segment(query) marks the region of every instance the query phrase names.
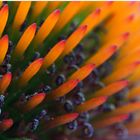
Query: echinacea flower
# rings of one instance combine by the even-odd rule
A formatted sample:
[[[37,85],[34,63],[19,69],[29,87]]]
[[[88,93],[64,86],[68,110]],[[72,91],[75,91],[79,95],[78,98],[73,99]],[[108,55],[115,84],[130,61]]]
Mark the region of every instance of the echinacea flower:
[[[140,108],[140,88],[139,84],[140,78],[140,46],[139,44],[140,2],[89,2],[73,1],[67,2],[57,1],[51,2],[43,1],[45,2],[38,1],[34,2],[30,1],[12,2],[0,2],[0,139],[8,139],[51,140],[121,140],[125,139],[129,140],[140,139],[140,118],[139,114]]]

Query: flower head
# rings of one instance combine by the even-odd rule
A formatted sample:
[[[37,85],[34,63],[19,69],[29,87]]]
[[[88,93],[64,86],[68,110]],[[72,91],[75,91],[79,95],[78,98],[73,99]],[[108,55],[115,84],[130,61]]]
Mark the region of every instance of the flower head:
[[[100,140],[107,140],[128,139],[135,136],[140,137],[140,119],[139,115],[140,107],[140,89],[139,85],[140,75],[140,61],[139,28],[140,16],[139,12],[140,2],[80,2],[71,2],[54,1],[56,2],[38,1],[34,2],[30,1],[12,2],[0,2],[0,95],[0,131],[1,135],[4,139],[15,138],[27,138],[37,140],[44,139],[59,140],[85,140],[89,139]]]

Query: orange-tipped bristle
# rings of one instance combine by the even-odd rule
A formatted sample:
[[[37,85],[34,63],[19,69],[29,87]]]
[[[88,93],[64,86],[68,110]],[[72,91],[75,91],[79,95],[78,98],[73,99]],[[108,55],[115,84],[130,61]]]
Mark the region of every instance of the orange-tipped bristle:
[[[71,1],[66,7],[61,14],[59,19],[58,22],[57,22],[54,30],[55,32],[59,32],[72,18],[76,15],[81,5],[81,2],[79,1],[80,2],[76,1]]]
[[[106,42],[112,39],[113,38],[117,37],[118,35],[124,33],[122,32],[126,32],[126,31],[131,33],[131,34],[136,32],[138,30],[139,26],[138,25],[139,21],[138,20],[140,19],[135,19],[137,20],[133,20],[133,24],[132,22],[127,22],[127,24],[125,23],[120,23],[120,26],[118,26],[118,30],[114,30],[115,27],[114,26],[111,30],[110,28],[109,31],[107,35],[106,35],[104,39],[105,41]]]
[[[94,70],[95,66],[94,64],[88,64],[84,65],[84,66],[80,68],[69,77],[69,79],[77,79],[81,81],[84,79]]]
[[[111,27],[111,25],[117,25],[124,22],[122,21],[127,18],[125,17],[129,17],[132,13],[135,13],[138,9],[139,4],[138,3],[133,5],[130,5],[128,1],[128,3],[126,2],[115,2],[115,4],[113,6],[113,14],[116,16],[112,16],[114,17],[110,19],[112,20],[109,20],[109,24],[110,26],[108,27]],[[125,7],[126,11],[125,9],[123,13],[121,12],[124,8]]]
[[[126,40],[126,38],[127,40],[130,34],[129,32],[124,32],[126,33],[122,34],[122,39]]]
[[[18,138],[25,137],[31,137],[31,139],[47,139],[94,140],[106,140],[131,139],[131,135],[138,135],[138,140],[140,136],[140,46],[139,42],[140,32],[140,2],[109,2],[111,1],[101,2],[71,1],[67,2],[57,1],[53,2],[45,1],[37,1],[5,2],[0,2],[0,93],[0,139],[14,137]]]
[[[113,5],[114,5],[113,2],[106,2],[102,5],[101,10],[101,11],[99,23],[106,19],[108,17],[109,17],[112,11]]]
[[[81,40],[84,36],[87,28],[87,25],[82,25],[84,26],[81,26],[74,31],[68,38],[66,41],[65,49],[64,50],[62,54],[64,56],[70,53],[76,46]]]
[[[66,82],[61,85],[57,88],[51,92],[52,93],[48,95],[47,98],[48,99],[56,99],[65,95],[70,92],[70,91],[76,87],[79,81],[80,80],[70,80]]]
[[[59,11],[58,9],[54,11],[48,16],[39,29],[36,35],[34,41],[36,42],[34,43],[40,44],[44,41],[52,30],[59,18],[60,14],[60,9]]]
[[[117,81],[110,84],[98,91],[93,94],[93,97],[104,96],[110,96],[118,92],[124,88],[128,86],[128,81],[127,80],[123,80],[121,81]]]
[[[32,10],[32,14],[31,14],[33,18],[34,19],[40,15],[43,11],[47,5],[49,3],[46,1],[36,1],[34,5],[34,8]]]
[[[18,7],[16,14],[14,18],[13,25],[13,29],[14,29],[18,30],[21,26],[25,20],[29,11],[31,5],[31,1],[21,1]]]
[[[1,121],[0,124],[0,132],[6,131],[7,130],[12,127],[13,124],[13,120],[11,119],[5,119]]]
[[[6,25],[9,13],[8,5],[5,5],[1,8],[0,13],[0,19],[1,17],[0,22],[0,38],[2,34]]]
[[[5,90],[6,90],[10,83],[12,78],[12,74],[10,73],[6,73],[8,74],[3,75],[2,79],[0,81],[0,94],[4,94]]]
[[[102,64],[108,59],[116,52],[117,46],[115,45],[111,46],[108,46],[110,47],[100,49],[98,52],[86,61],[86,64],[90,64],[89,63],[97,65],[96,66],[96,67],[100,66]]]
[[[106,48],[104,47],[110,46],[114,44],[117,46],[117,50],[121,48],[122,48],[122,47],[124,44],[124,42],[125,44],[128,39],[130,35],[130,33],[129,32],[125,32],[121,34],[120,34],[116,37],[114,39],[108,40],[110,41],[105,42],[103,47]]]
[[[34,95],[23,105],[22,110],[23,112],[27,112],[33,109],[41,103],[45,98],[46,94],[44,93],[39,93]]]
[[[87,34],[94,28],[99,24],[107,17],[108,17],[111,11],[110,8],[111,4],[104,4],[106,5],[102,5],[100,9],[99,8],[95,10],[95,11],[88,15],[86,19],[80,24],[83,25],[87,25],[87,27],[86,34]]]
[[[122,21],[123,20],[127,18],[125,17],[127,17],[133,13],[134,13],[138,10],[139,4],[137,3],[138,4],[134,3],[136,4],[130,4],[130,2],[114,2],[113,8],[113,12],[114,16],[113,17],[110,21],[111,26],[112,25],[115,25],[114,23],[116,23],[116,25]],[[126,11],[125,9],[123,13],[120,11],[124,9],[125,6]],[[118,22],[117,20],[118,18]]]
[[[107,114],[107,116],[112,116],[116,115],[125,114],[132,113],[140,110],[140,102],[132,102],[134,103],[129,103],[125,105],[121,106],[117,108],[113,111]]]
[[[128,29],[129,30],[134,30],[132,29],[131,29],[134,24],[134,23],[136,20],[137,19],[132,17],[136,16],[135,17],[137,16],[138,18],[140,17],[136,15],[138,15],[139,11],[139,4],[138,4],[131,6],[127,3],[116,3],[115,5],[114,3],[114,8],[113,12],[114,10],[113,16],[114,14],[113,18],[109,18],[112,20],[109,20],[107,28],[109,30],[110,38],[112,34],[112,38],[113,37]],[[112,30],[114,29],[117,24],[118,29],[116,30]],[[124,8],[125,6],[125,11],[122,13],[119,12],[122,11]],[[117,8],[117,12],[116,10]],[[135,16],[132,16],[133,15]]]
[[[138,86],[136,87],[135,87],[129,90],[129,91],[126,98],[130,100],[131,99],[136,98],[140,96],[140,87]]]
[[[136,14],[132,14],[128,16],[126,20],[127,22],[131,22],[133,19],[134,21],[135,15]]]
[[[25,86],[28,82],[39,70],[40,69],[43,62],[43,60],[44,59],[40,58],[36,60],[31,63],[25,70],[21,76],[19,80],[19,86]]]
[[[87,25],[86,35],[92,28],[93,28],[97,26],[100,20],[100,13],[102,12],[101,9],[97,9],[94,11],[86,17],[86,19],[81,23],[81,27],[83,25]]]
[[[49,52],[44,58],[43,65],[42,66],[43,68],[47,68],[57,60],[58,58],[62,53],[64,49],[66,41],[65,40],[61,40],[63,41],[58,42]]]
[[[68,113],[70,114],[61,115],[63,116],[58,116],[54,118],[45,125],[45,131],[47,128],[47,130],[61,125],[71,122],[76,119],[79,115],[78,113]]]
[[[87,101],[85,101],[85,102],[81,104],[76,107],[75,111],[79,113],[87,112],[88,111],[94,109],[99,106],[105,102],[106,102],[107,98],[108,97],[102,96],[100,97],[98,97],[90,99]]]
[[[112,29],[114,29],[114,25],[111,27],[106,28],[108,29],[108,33],[106,38],[105,36],[105,39],[106,41],[110,39],[111,35],[114,37],[118,36],[120,34],[125,31],[127,31],[127,29],[129,30],[129,28],[127,28],[126,29],[124,25],[126,24],[127,27],[128,27],[129,24],[133,24],[131,22],[134,20],[129,20],[129,21],[128,23],[128,19],[124,18],[126,19],[124,19],[120,21],[119,20],[115,22],[119,22],[118,24],[116,23],[114,24],[117,24],[118,27],[120,27],[116,32]],[[122,26],[121,27],[121,25],[122,25]]]
[[[131,34],[131,38],[129,38],[129,39],[123,48],[122,47],[118,56],[118,59],[124,58],[122,57],[132,53],[137,50],[140,49],[139,41],[139,37],[140,33],[138,31],[137,33]]]
[[[135,51],[130,54],[127,55],[123,58],[119,59],[120,61],[117,60],[114,64],[114,69],[118,69],[119,67],[127,65],[137,61],[140,61],[140,56],[139,58],[140,54],[140,49],[136,51]]]
[[[109,83],[120,80],[124,79],[131,75],[136,69],[140,64],[139,60],[138,62],[135,62],[124,67],[118,69],[113,72],[111,72],[113,73],[109,75],[102,81],[105,83]]]
[[[36,30],[36,23],[34,23],[27,28],[18,42],[17,46],[16,46],[14,51],[14,55],[18,56],[22,56],[28,47],[34,37]]]
[[[130,37],[130,33],[128,32],[123,33],[118,39],[117,39],[115,43],[119,46],[119,48],[124,44],[126,40],[128,40],[129,35]]]
[[[123,114],[121,115],[117,115],[109,117],[106,117],[102,119],[97,121],[97,119],[94,123],[93,121],[93,126],[96,128],[104,128],[114,124],[119,123],[127,119],[128,119],[129,115],[127,114]]]
[[[3,36],[0,40],[0,63],[1,65],[5,57],[8,50],[8,40],[9,40],[7,35]]]

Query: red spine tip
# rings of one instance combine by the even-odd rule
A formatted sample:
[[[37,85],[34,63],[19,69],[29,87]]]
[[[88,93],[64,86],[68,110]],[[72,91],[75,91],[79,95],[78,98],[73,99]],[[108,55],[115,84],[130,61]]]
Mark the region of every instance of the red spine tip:
[[[4,40],[8,40],[8,35],[7,34],[3,36],[2,39]]]
[[[132,21],[135,17],[135,16],[136,15],[132,14],[128,17],[128,21]]]
[[[108,98],[107,96],[103,96],[99,97],[101,101],[105,102]]]
[[[31,28],[36,28],[37,26],[36,22],[35,24],[34,22],[31,26],[33,27]]]
[[[43,93],[39,93],[35,96],[37,97],[40,97],[45,98],[46,94],[42,92]]]
[[[43,59],[44,58],[39,58],[38,61],[40,63],[42,63]],[[36,60],[35,59],[35,61],[36,61]]]
[[[60,43],[60,45],[65,45],[66,41],[67,40],[62,40],[58,43]]]
[[[3,11],[7,11],[8,9],[8,4],[5,4],[3,7]]]
[[[70,116],[68,117],[73,118],[73,120],[77,118],[79,115],[79,113],[73,113],[68,115]]]
[[[133,64],[136,66],[140,64],[140,61],[138,61]]]
[[[129,115],[130,114],[125,114],[121,116],[121,119],[124,120],[128,119]]]
[[[128,37],[131,35],[129,34],[131,33],[127,32],[123,34],[123,37],[125,40],[129,38]]]
[[[13,124],[13,120],[11,119],[6,119],[1,122],[4,124],[6,125],[4,126],[12,126]]]
[[[4,121],[3,119],[1,123],[0,121],[0,131],[5,131],[11,127],[12,127],[13,123],[13,120],[11,119],[4,119]]]
[[[79,83],[81,81],[78,79],[76,79],[76,83]]]
[[[94,64],[88,64],[88,67],[92,69],[97,65]]]
[[[54,12],[55,15],[59,15],[61,13],[60,9],[56,9]]]
[[[123,82],[123,84],[127,86],[129,83],[129,82],[130,81],[126,80],[121,81]]]
[[[10,79],[12,76],[11,72],[8,72],[7,75]]]
[[[82,31],[83,30],[86,30],[87,29],[87,25],[85,25],[81,26]]]
[[[95,12],[96,14],[100,14],[101,13],[101,9],[99,8],[97,8]]]
[[[115,51],[116,50],[118,46],[117,45],[113,45],[110,47],[112,48],[110,49]]]

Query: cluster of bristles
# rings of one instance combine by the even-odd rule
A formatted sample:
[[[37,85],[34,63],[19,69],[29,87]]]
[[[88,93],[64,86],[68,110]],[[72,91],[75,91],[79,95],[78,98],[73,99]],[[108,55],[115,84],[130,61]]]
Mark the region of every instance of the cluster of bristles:
[[[89,139],[100,140],[137,139],[136,136],[140,136],[140,121],[139,117],[140,103],[139,99],[140,91],[139,83],[140,73],[140,49],[139,44],[140,2],[38,2],[29,2],[0,2],[0,69],[0,139],[17,138],[27,138],[35,140],[45,139],[64,140],[85,140]]]

